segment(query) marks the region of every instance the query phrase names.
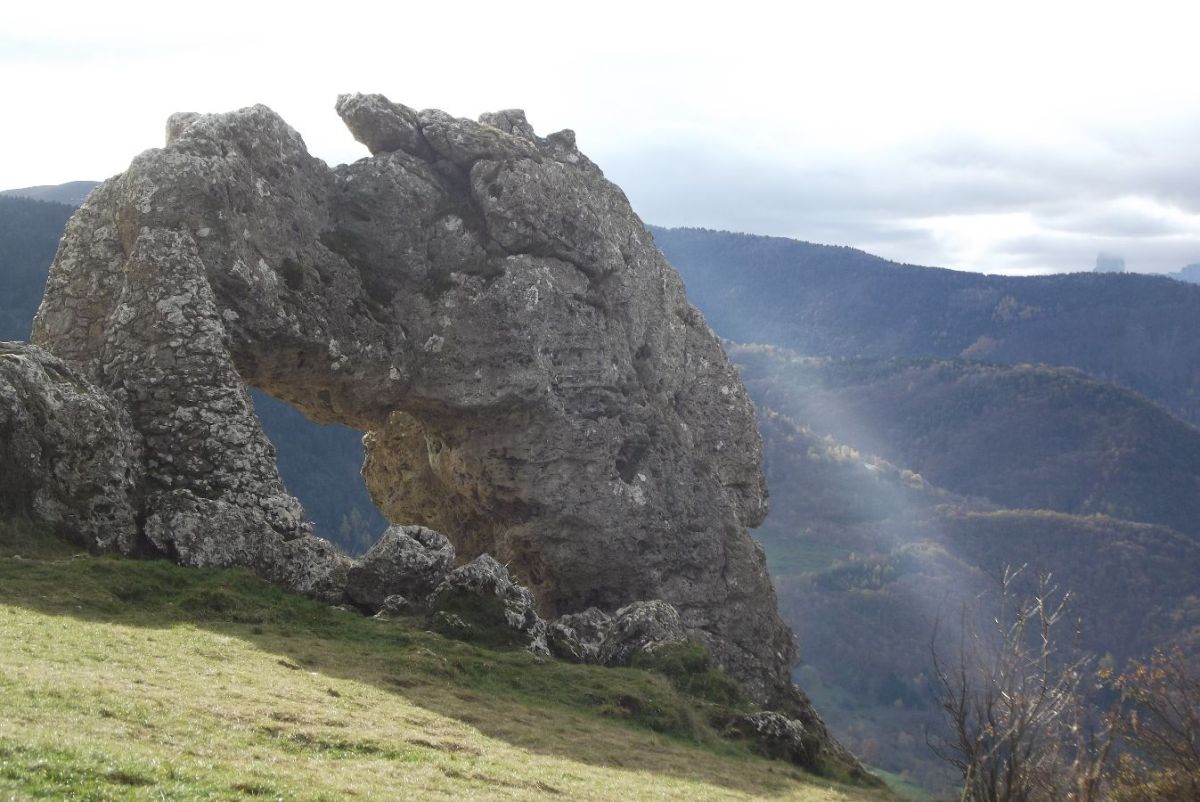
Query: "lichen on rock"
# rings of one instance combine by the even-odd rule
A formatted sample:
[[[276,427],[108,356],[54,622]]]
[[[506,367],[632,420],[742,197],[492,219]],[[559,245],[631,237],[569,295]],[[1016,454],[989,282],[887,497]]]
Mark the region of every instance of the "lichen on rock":
[[[97,550],[133,551],[138,541],[137,505],[134,493],[141,470],[140,440],[123,409],[107,394],[91,385],[73,369],[42,349],[22,343],[0,341],[0,515],[29,515]]]
[[[454,567],[455,555],[453,547],[444,535],[424,527],[394,525],[389,527],[367,553],[354,562],[348,573],[345,595],[354,603],[375,612],[379,611],[388,597],[401,596],[410,604],[422,605]]]
[[[630,603],[610,615],[596,608],[590,608],[580,613],[565,615],[549,624],[548,641],[553,654],[573,661],[611,666],[628,666],[637,655],[648,655],[665,646],[686,643],[690,637],[677,610],[671,605],[661,600],[647,600]]]
[[[529,589],[514,582],[506,568],[489,555],[483,555],[449,573],[429,597],[435,628],[457,637],[494,645],[518,645],[537,655],[550,655],[546,640],[546,624],[537,614],[533,595]]]

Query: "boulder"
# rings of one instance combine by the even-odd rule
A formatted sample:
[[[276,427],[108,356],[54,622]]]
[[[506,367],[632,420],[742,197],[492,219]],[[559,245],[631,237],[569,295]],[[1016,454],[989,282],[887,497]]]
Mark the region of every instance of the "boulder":
[[[413,604],[402,595],[392,595],[385,598],[379,607],[378,612],[372,617],[382,620],[390,620],[413,615],[423,608]]]
[[[564,615],[549,623],[547,636],[550,652],[559,658],[576,662],[597,664],[601,662],[601,650],[611,622],[611,616],[592,606],[581,613]]]
[[[562,616],[548,624],[548,642],[551,652],[562,659],[612,666],[627,666],[640,654],[651,654],[665,645],[687,643],[689,635],[677,610],[671,605],[660,600],[634,602],[621,608],[611,615],[593,607],[579,613]]]
[[[521,646],[537,655],[549,655],[545,623],[537,614],[533,595],[529,589],[513,582],[506,568],[489,555],[482,555],[473,561],[450,572],[429,598],[429,606],[432,611],[435,628],[449,635],[490,645],[505,646]]]
[[[140,439],[124,410],[115,400],[56,357],[39,348],[24,343],[0,342],[0,515],[22,515],[32,517],[94,549],[130,553],[138,547],[136,486],[142,472]]]
[[[683,643],[688,640],[688,635],[677,609],[661,600],[635,602],[617,610],[606,628],[604,638],[599,647],[599,662],[605,665],[616,666],[628,665],[635,655],[643,653],[649,654],[665,645]]]
[[[380,610],[388,596],[403,596],[411,604],[421,605],[452,569],[455,561],[454,549],[445,536],[426,527],[393,525],[389,527],[371,549],[353,564],[348,573],[346,595],[354,603],[374,612]]]
[[[735,716],[725,729],[723,736],[749,741],[752,749],[766,757],[785,760],[806,768],[813,768],[821,747],[820,739],[810,732],[798,721],[776,712],[767,711]]]

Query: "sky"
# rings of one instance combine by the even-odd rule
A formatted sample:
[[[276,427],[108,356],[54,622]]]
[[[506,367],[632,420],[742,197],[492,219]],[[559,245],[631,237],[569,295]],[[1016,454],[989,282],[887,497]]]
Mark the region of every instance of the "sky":
[[[333,165],[365,157],[332,110],[339,92],[379,92],[415,108],[438,107],[464,118],[503,108],[522,107],[539,134],[572,127],[581,148],[623,189],[644,221],[661,225],[718,228],[858,247],[897,261],[995,273],[1028,274],[1090,270],[1101,251],[1123,256],[1130,270],[1167,273],[1200,260],[1200,94],[1194,43],[1200,17],[1186,2],[925,2],[642,2],[328,3],[308,11],[305,4],[212,0],[202,3],[65,2],[6,7],[0,34],[0,188],[105,178],[122,170],[139,151],[161,145],[165,120],[174,111],[223,111],[261,102],[275,109],[303,135],[310,151]]]

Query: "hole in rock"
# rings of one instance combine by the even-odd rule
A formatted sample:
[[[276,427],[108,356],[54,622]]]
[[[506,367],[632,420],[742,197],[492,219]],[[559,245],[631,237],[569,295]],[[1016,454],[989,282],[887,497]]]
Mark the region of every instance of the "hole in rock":
[[[288,491],[299,499],[307,515],[315,524],[316,534],[331,541],[352,556],[362,555],[379,538],[387,526],[387,521],[371,500],[361,473],[364,457],[361,432],[340,424],[323,425],[312,422],[288,403],[278,400],[255,388],[248,388],[265,434],[275,447],[280,474]]]

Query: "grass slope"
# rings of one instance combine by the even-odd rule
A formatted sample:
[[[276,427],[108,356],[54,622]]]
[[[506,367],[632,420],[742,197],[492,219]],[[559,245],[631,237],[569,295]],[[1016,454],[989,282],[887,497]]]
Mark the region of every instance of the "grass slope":
[[[885,799],[887,793],[832,785],[718,739],[703,721],[703,703],[681,695],[659,674],[630,669],[608,669],[537,660],[523,651],[492,651],[444,639],[413,626],[361,618],[278,590],[241,571],[185,569],[163,561],[135,561],[83,555],[16,522],[0,522],[0,773],[0,799],[555,799],[767,799],[826,801]]]

